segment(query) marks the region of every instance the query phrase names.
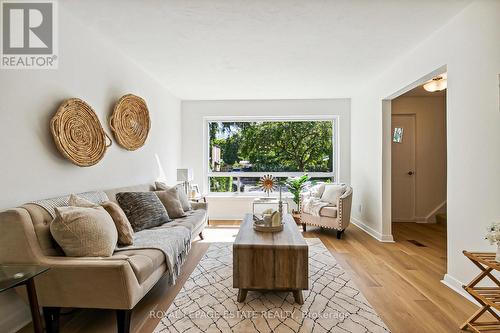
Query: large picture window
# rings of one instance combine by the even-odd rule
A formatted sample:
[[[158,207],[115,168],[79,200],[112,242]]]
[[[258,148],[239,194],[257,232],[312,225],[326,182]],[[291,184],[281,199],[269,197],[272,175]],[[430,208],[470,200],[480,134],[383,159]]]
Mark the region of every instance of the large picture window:
[[[282,179],[307,173],[314,180],[335,181],[337,160],[336,147],[336,126],[335,119],[331,119],[255,120],[207,120],[208,184],[210,192],[235,192],[256,193],[260,191],[258,185],[259,178],[266,174],[271,174],[275,177]]]

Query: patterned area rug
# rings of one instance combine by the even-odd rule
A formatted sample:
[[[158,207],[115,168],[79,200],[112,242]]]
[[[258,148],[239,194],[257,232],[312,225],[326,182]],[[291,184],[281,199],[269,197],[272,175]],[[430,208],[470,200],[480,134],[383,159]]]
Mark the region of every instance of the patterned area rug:
[[[237,303],[237,289],[232,289],[232,243],[213,243],[176,297],[169,310],[165,312],[158,311],[150,315],[162,318],[154,332],[268,332],[390,332],[386,326],[356,286],[319,239],[306,239],[309,245],[309,271],[310,289],[304,292],[304,305],[294,304],[293,293],[265,292],[267,293],[249,291],[244,303]]]

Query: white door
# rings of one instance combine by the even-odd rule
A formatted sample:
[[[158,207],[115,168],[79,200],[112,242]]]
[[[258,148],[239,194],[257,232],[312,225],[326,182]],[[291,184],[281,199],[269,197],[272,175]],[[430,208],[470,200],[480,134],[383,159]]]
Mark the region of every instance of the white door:
[[[415,140],[415,115],[392,115],[392,219],[394,222],[411,221],[415,221]]]

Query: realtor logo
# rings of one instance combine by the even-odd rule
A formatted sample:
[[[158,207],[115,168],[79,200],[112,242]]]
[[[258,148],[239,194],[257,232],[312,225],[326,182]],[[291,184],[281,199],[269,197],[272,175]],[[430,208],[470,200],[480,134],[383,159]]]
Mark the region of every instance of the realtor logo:
[[[38,69],[43,68],[48,69],[57,67],[56,19],[55,2],[51,1],[32,1],[28,2],[14,1],[1,1],[2,30],[1,53],[1,68],[10,69]]]

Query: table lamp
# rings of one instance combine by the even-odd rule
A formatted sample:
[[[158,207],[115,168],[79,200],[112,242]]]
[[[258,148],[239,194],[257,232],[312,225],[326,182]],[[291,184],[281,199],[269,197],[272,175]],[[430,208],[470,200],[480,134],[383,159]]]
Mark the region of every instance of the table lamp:
[[[185,193],[189,196],[189,186],[190,188],[189,182],[193,180],[193,169],[189,168],[178,168],[177,171],[177,181],[179,181],[183,182],[184,186]]]

